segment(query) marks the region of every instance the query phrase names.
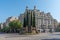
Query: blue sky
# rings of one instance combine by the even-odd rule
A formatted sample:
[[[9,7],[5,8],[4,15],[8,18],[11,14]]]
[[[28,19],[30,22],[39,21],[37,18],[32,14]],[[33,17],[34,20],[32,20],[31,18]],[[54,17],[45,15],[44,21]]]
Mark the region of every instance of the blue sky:
[[[51,14],[53,17],[54,18],[58,20],[60,23],[60,0],[0,0],[0,22],[5,22],[7,18],[11,16],[16,16],[17,17],[21,14],[19,13],[23,13],[25,11],[26,5],[30,8],[28,9],[33,9],[35,4],[38,10],[39,9],[41,11],[43,11],[47,13],[47,12],[51,12]]]

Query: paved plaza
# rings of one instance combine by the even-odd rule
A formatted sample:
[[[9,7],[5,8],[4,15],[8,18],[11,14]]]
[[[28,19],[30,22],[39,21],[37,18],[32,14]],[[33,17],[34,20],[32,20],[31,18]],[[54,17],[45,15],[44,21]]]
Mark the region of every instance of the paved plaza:
[[[10,34],[12,33],[8,34],[0,34],[0,40],[60,40],[60,32],[56,32],[52,33],[42,33],[35,35],[20,35],[16,33]]]

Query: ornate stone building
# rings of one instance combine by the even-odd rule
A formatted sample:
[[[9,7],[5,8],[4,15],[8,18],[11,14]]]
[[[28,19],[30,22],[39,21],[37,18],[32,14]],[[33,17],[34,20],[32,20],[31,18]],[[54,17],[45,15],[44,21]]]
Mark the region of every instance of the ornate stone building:
[[[3,23],[0,23],[0,29],[3,29]]]
[[[25,11],[23,15],[24,15],[24,18],[20,19],[22,20],[26,20],[21,22],[24,22],[24,27],[28,27],[28,30],[31,30],[31,27],[36,27],[36,30],[40,32],[43,32],[54,31],[57,26],[56,22],[57,23],[58,23],[57,20],[54,19],[50,13],[51,12],[45,13],[42,11],[42,12],[35,8],[37,7],[35,5],[33,10],[27,8],[29,7],[27,6]],[[21,16],[22,16],[22,15],[21,14]],[[56,27],[55,28],[55,26],[56,26]]]
[[[24,14],[20,14],[18,17],[18,18],[22,23],[23,25],[24,19]]]
[[[13,16],[10,17],[9,16],[4,24],[4,26],[8,26],[8,24],[12,21],[17,20],[19,19]]]

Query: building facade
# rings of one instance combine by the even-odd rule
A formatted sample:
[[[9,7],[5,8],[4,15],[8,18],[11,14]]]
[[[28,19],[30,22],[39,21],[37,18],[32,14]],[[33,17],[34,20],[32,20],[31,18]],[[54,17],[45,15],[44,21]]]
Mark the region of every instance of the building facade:
[[[3,23],[0,23],[0,29],[3,29]]]
[[[33,10],[27,8],[29,7],[27,6],[25,11],[23,15],[25,16],[22,18],[21,19],[22,22],[24,23],[24,26],[27,27],[28,25],[28,29],[31,30],[31,27],[35,26],[37,28],[35,29],[39,31],[40,32],[44,32],[55,31],[55,29],[54,31],[55,27],[57,27],[57,23],[56,25],[57,21],[57,20],[54,19],[50,13],[51,12],[45,13],[43,11],[39,11],[38,8],[37,10],[35,5]],[[22,20],[26,20],[24,21],[23,21]],[[21,14],[20,16],[22,16]]]
[[[23,25],[24,19],[24,14],[20,14],[18,17],[18,18],[22,23]]]
[[[8,18],[7,18],[6,22],[4,24],[5,26],[9,26],[9,23],[12,21],[17,20],[19,19],[13,16],[12,16]]]

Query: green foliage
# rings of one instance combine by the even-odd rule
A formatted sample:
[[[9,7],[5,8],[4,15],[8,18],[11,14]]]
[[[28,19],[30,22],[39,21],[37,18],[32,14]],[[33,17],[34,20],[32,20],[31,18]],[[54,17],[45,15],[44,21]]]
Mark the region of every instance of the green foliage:
[[[19,29],[22,27],[22,23],[21,22],[17,20],[18,21],[13,21],[9,23],[9,25],[11,29],[16,29],[14,28]]]
[[[7,27],[2,27],[4,28],[0,30],[3,32],[7,32],[5,33],[9,32],[9,30],[10,28],[6,26]]]
[[[59,28],[60,26],[60,22],[58,26]]]
[[[57,31],[60,31],[60,24],[59,22],[57,29]]]
[[[35,27],[35,14],[33,14],[32,26]]]
[[[16,32],[20,32],[21,31],[22,33],[22,24],[19,20],[15,20],[11,22],[10,21],[9,26],[2,27],[4,28],[0,30],[2,32],[9,33],[10,32],[14,32],[12,33]]]
[[[18,20],[14,21],[13,21],[9,23],[9,28],[10,26],[11,31],[16,32],[16,31],[20,31],[20,30],[22,27],[22,23]]]
[[[27,27],[26,26],[25,16],[24,19],[23,27]]]

